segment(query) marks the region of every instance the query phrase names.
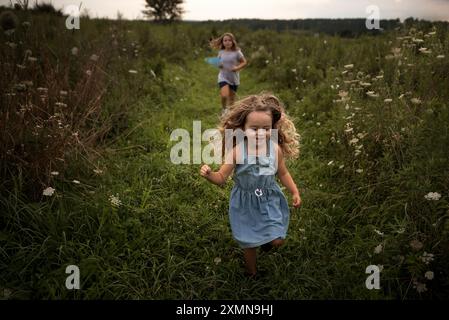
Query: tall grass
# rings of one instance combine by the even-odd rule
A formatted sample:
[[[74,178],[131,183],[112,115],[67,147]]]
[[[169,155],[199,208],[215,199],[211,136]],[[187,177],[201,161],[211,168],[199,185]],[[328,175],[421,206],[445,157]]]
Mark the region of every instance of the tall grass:
[[[0,257],[0,295],[6,298],[94,299],[162,299],[173,298],[198,299],[261,299],[377,299],[444,298],[448,296],[448,156],[447,152],[448,134],[448,40],[447,25],[400,26],[397,30],[374,37],[368,36],[352,39],[287,32],[233,30],[250,64],[243,72],[239,96],[269,89],[281,97],[302,136],[301,159],[287,164],[301,191],[304,204],[300,211],[292,211],[288,241],[277,253],[259,255],[259,266],[269,274],[261,282],[244,279],[241,252],[231,238],[227,217],[230,183],[219,189],[200,178],[197,165],[173,165],[170,161],[170,134],[176,127],[191,130],[192,120],[202,120],[202,130],[216,126],[220,107],[215,70],[203,63],[204,57],[214,55],[207,46],[211,34],[224,32],[211,23],[198,25],[180,23],[167,26],[155,25],[140,21],[81,20],[81,31],[65,30],[63,17],[16,12],[15,29],[0,35],[1,138]],[[373,264],[381,266],[381,290],[366,290],[366,266]],[[80,267],[81,290],[67,290],[65,267],[71,263]],[[52,196],[43,196],[43,190],[50,186],[56,190]],[[440,200],[427,200],[429,192],[439,192]]]

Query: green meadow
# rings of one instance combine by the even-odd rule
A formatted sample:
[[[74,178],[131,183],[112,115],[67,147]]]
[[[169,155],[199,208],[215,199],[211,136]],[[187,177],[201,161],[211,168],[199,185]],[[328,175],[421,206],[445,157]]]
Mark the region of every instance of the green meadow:
[[[250,30],[247,26],[181,23],[163,25],[140,21],[81,19],[80,30],[66,30],[64,17],[26,12],[14,12],[13,28],[4,28],[0,34],[0,299],[441,299],[449,297],[449,36],[447,23],[399,24],[397,28],[375,35],[366,34],[351,38],[299,31]],[[172,141],[169,134],[179,127],[192,132],[193,121],[201,121],[202,131],[218,127],[221,109],[216,69],[203,60],[217,54],[208,47],[208,38],[232,31],[250,64],[241,73],[238,97],[270,90],[282,100],[301,137],[300,159],[287,161],[287,166],[300,191],[303,203],[300,209],[292,209],[286,245],[273,252],[258,254],[258,269],[265,271],[261,279],[247,279],[243,274],[243,252],[232,238],[228,218],[229,195],[233,184],[231,178],[223,189],[208,182],[198,174],[201,164],[172,164],[169,151],[179,141]],[[78,265],[80,272],[80,290],[68,290],[65,285],[68,265]],[[380,289],[368,290],[365,284],[370,264],[380,269]],[[290,204],[291,196],[284,190]]]

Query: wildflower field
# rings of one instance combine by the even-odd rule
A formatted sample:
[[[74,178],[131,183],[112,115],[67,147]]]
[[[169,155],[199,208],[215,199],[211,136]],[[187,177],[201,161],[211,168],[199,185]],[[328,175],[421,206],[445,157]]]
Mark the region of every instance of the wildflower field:
[[[66,30],[64,17],[28,12],[1,13],[0,59],[0,299],[442,299],[449,297],[449,27],[447,23],[399,23],[395,29],[378,34],[348,38],[297,31],[250,30],[244,26],[184,23],[162,25],[141,21],[81,19],[80,30]],[[292,210],[287,242],[278,251],[259,255],[259,268],[266,271],[265,279],[257,280],[244,278],[242,252],[232,238],[228,220],[228,204],[232,180],[223,189],[212,185],[199,175],[200,164],[176,165],[170,162],[171,132],[180,127],[192,132],[193,121],[201,120],[202,131],[217,127],[221,108],[215,69],[203,60],[216,55],[208,46],[209,38],[228,31],[234,33],[250,65],[242,71],[238,97],[269,90],[281,98],[301,137],[301,158],[286,163],[301,192],[303,204],[299,210]],[[66,267],[74,264],[80,269],[80,290],[66,289]],[[368,290],[365,284],[370,264],[380,269],[380,289]]]

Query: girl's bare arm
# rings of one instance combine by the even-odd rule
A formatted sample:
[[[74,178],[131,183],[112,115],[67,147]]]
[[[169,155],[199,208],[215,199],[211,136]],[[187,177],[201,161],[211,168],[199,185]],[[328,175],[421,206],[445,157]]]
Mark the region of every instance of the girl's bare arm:
[[[205,175],[204,177],[211,182],[215,184],[220,186],[224,186],[228,178],[231,174],[234,168],[234,164],[223,164],[218,171],[214,172],[210,171],[209,174]]]
[[[234,67],[233,67],[232,71],[236,72],[244,68],[247,65],[247,61],[243,56],[241,60],[240,59],[240,64]]]
[[[211,182],[222,187],[224,186],[228,178],[231,174],[235,166],[235,147],[233,150],[232,161],[232,163],[224,163],[217,172],[212,172],[211,168],[207,165],[203,165],[200,172],[201,175]]]
[[[295,207],[299,207],[301,203],[300,195],[298,189],[291,176],[287,168],[286,167],[283,155],[282,149],[277,144],[278,165],[278,169],[277,174],[281,182],[288,190],[292,195],[293,197],[293,204]]]

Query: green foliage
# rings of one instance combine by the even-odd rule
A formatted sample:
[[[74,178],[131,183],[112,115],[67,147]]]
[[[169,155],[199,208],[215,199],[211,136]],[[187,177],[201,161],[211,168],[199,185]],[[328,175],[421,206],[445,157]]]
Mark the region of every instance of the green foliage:
[[[300,159],[286,163],[302,194],[302,209],[292,210],[287,244],[276,252],[259,255],[259,269],[268,273],[260,282],[243,278],[242,253],[233,242],[228,221],[228,204],[232,181],[223,188],[213,186],[199,176],[199,164],[175,165],[170,162],[171,132],[177,128],[191,129],[194,120],[202,120],[202,130],[216,127],[221,106],[214,69],[202,61],[211,54],[208,37],[225,31],[220,23],[162,25],[136,21],[81,20],[82,33],[61,32],[64,20],[53,15],[32,15],[17,12],[21,24],[12,34],[0,34],[2,63],[1,87],[2,123],[8,109],[8,127],[3,126],[0,198],[0,298],[25,299],[401,299],[440,299],[449,296],[448,254],[449,236],[448,164],[449,78],[447,73],[448,35],[445,25],[415,24],[379,35],[347,39],[334,36],[316,36],[297,31],[250,30],[241,25],[232,30],[250,64],[241,73],[240,97],[269,89],[281,98],[302,137]],[[68,92],[70,112],[64,113],[70,137],[77,128],[81,145],[62,144],[63,140],[31,140],[36,119],[47,120],[55,113],[54,103],[60,101],[61,90]],[[75,263],[81,271],[81,290],[67,291],[65,267]],[[381,290],[366,290],[366,266],[381,265]],[[28,111],[28,127],[13,113],[26,103],[42,108],[46,112]],[[63,162],[41,151],[44,157],[30,157],[47,145],[64,158]],[[25,64],[33,73],[8,68],[22,63],[29,49],[35,58]],[[50,103],[42,104],[37,88],[45,86]],[[86,70],[94,70],[95,83],[87,82]],[[41,195],[47,185],[56,189],[52,196]],[[57,123],[46,130],[52,135],[60,132]],[[430,191],[440,193],[439,200],[428,200]],[[35,174],[46,184],[36,183]],[[30,188],[38,197],[30,198]]]

